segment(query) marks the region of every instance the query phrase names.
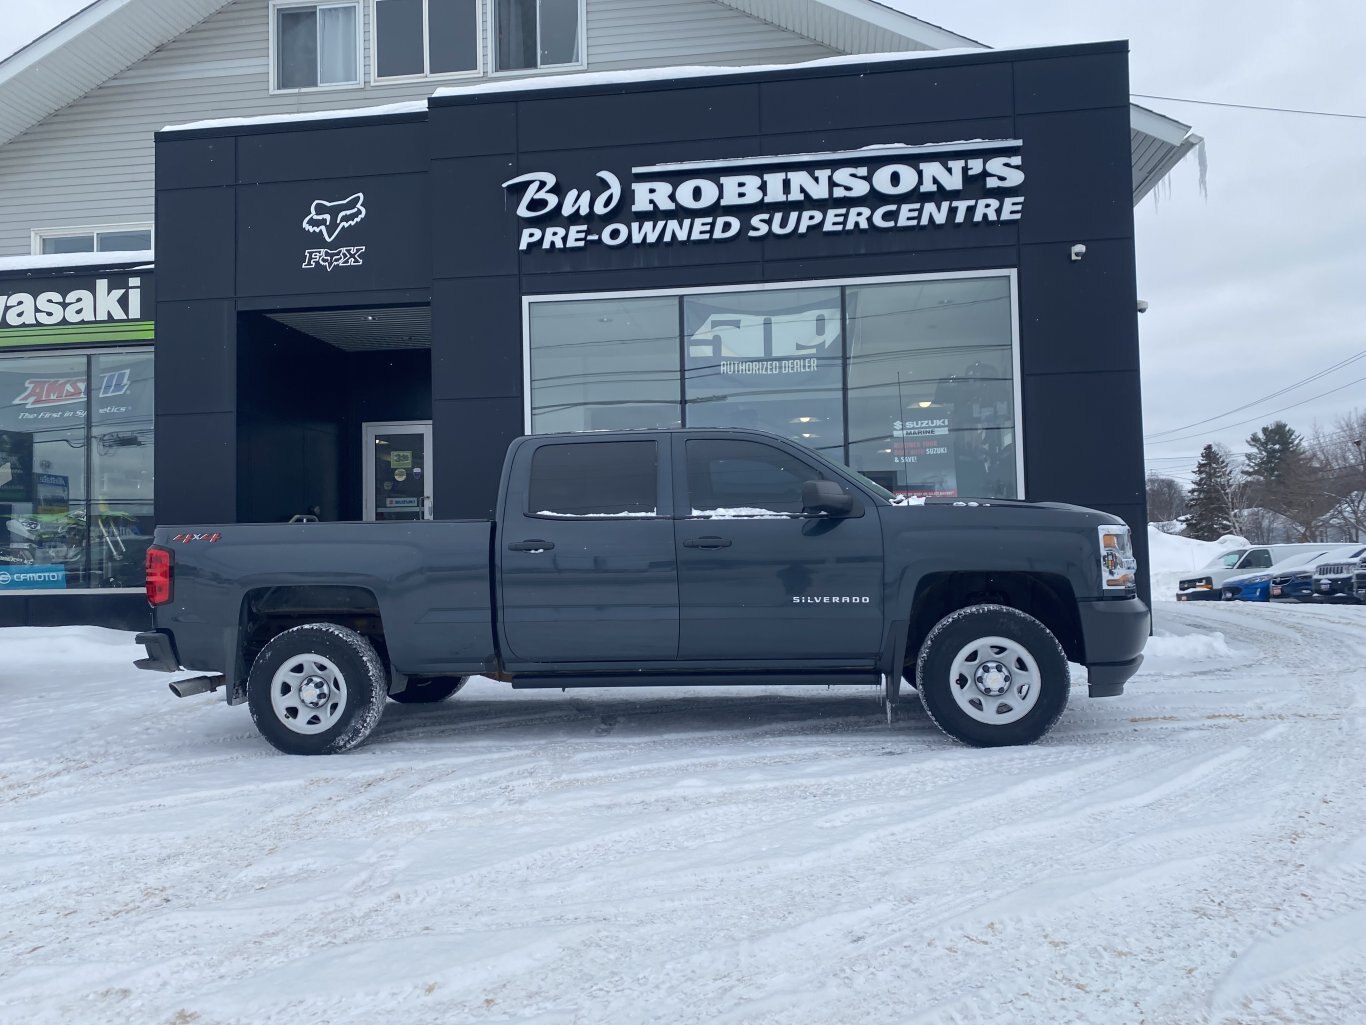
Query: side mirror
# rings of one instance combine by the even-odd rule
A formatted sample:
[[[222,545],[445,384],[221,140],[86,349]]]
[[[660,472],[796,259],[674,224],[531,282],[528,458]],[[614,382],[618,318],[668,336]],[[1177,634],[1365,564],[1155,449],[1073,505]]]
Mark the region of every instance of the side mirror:
[[[804,481],[802,488],[803,513],[812,514],[824,514],[834,517],[850,516],[854,509],[854,499],[834,481]]]

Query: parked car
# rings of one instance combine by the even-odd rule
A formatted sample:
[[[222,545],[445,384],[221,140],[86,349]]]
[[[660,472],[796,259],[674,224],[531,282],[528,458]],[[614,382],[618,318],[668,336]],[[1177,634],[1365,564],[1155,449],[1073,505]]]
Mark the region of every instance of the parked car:
[[[1316,566],[1326,559],[1349,558],[1349,553],[1363,551],[1361,546],[1318,546],[1318,550],[1307,556],[1303,553],[1292,555],[1263,572],[1227,578],[1222,587],[1222,598],[1226,601],[1263,601],[1308,598],[1311,592],[1313,574]]]
[[[388,698],[417,704],[444,700],[476,673],[524,688],[794,684],[876,686],[891,710],[905,677],[943,732],[975,747],[1030,743],[1054,725],[1069,698],[1068,661],[1086,665],[1091,697],[1118,696],[1141,662],[1151,618],[1137,591],[1129,528],[1111,514],[1072,506],[1004,500],[906,500],[786,439],[750,430],[693,430],[535,436],[514,440],[506,456],[493,520],[158,527],[146,564],[154,629],[137,636],[148,652],[138,667],[175,673],[183,666],[210,674],[170,684],[178,697],[224,687],[230,704],[247,703],[260,733],[281,751],[299,754],[339,753],[363,741],[377,722]]]
[[[1366,552],[1355,559],[1349,558],[1321,563],[1315,567],[1312,582],[1312,598],[1317,602],[1354,603],[1366,603]]]
[[[1229,550],[1215,557],[1192,577],[1180,580],[1177,601],[1222,600],[1223,596],[1222,586],[1230,577],[1250,575],[1259,570],[1268,570],[1276,563],[1302,553],[1307,557],[1317,551],[1322,551],[1325,546],[1320,543],[1294,543],[1290,544],[1258,545]]]

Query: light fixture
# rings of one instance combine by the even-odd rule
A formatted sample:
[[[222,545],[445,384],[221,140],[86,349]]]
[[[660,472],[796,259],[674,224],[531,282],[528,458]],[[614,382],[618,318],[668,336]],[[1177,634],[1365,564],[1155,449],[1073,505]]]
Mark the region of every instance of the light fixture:
[[[922,400],[917,403],[918,407],[923,409],[931,407],[933,404],[932,400]]]
[[[809,424],[814,422],[818,422],[819,418],[811,416],[799,416],[792,419],[790,422],[798,424]]]

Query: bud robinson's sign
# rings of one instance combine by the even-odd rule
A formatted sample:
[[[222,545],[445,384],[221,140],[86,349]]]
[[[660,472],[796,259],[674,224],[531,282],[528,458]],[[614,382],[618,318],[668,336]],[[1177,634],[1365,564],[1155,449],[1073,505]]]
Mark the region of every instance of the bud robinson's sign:
[[[593,245],[615,247],[857,232],[916,230],[954,225],[974,225],[1019,221],[1025,197],[1016,193],[1024,181],[1020,140],[971,140],[929,145],[880,145],[849,151],[793,154],[633,167],[627,184],[611,171],[598,171],[592,188],[564,187],[555,174],[541,170],[525,173],[502,183],[517,199],[516,213],[523,222],[518,249],[580,249]]]

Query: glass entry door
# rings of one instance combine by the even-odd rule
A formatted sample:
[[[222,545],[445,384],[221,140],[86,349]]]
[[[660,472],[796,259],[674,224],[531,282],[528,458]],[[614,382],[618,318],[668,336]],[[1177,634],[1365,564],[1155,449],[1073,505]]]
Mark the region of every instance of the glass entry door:
[[[431,421],[363,423],[363,469],[365,496],[364,517],[366,521],[418,520],[432,518],[432,488],[430,467]]]

